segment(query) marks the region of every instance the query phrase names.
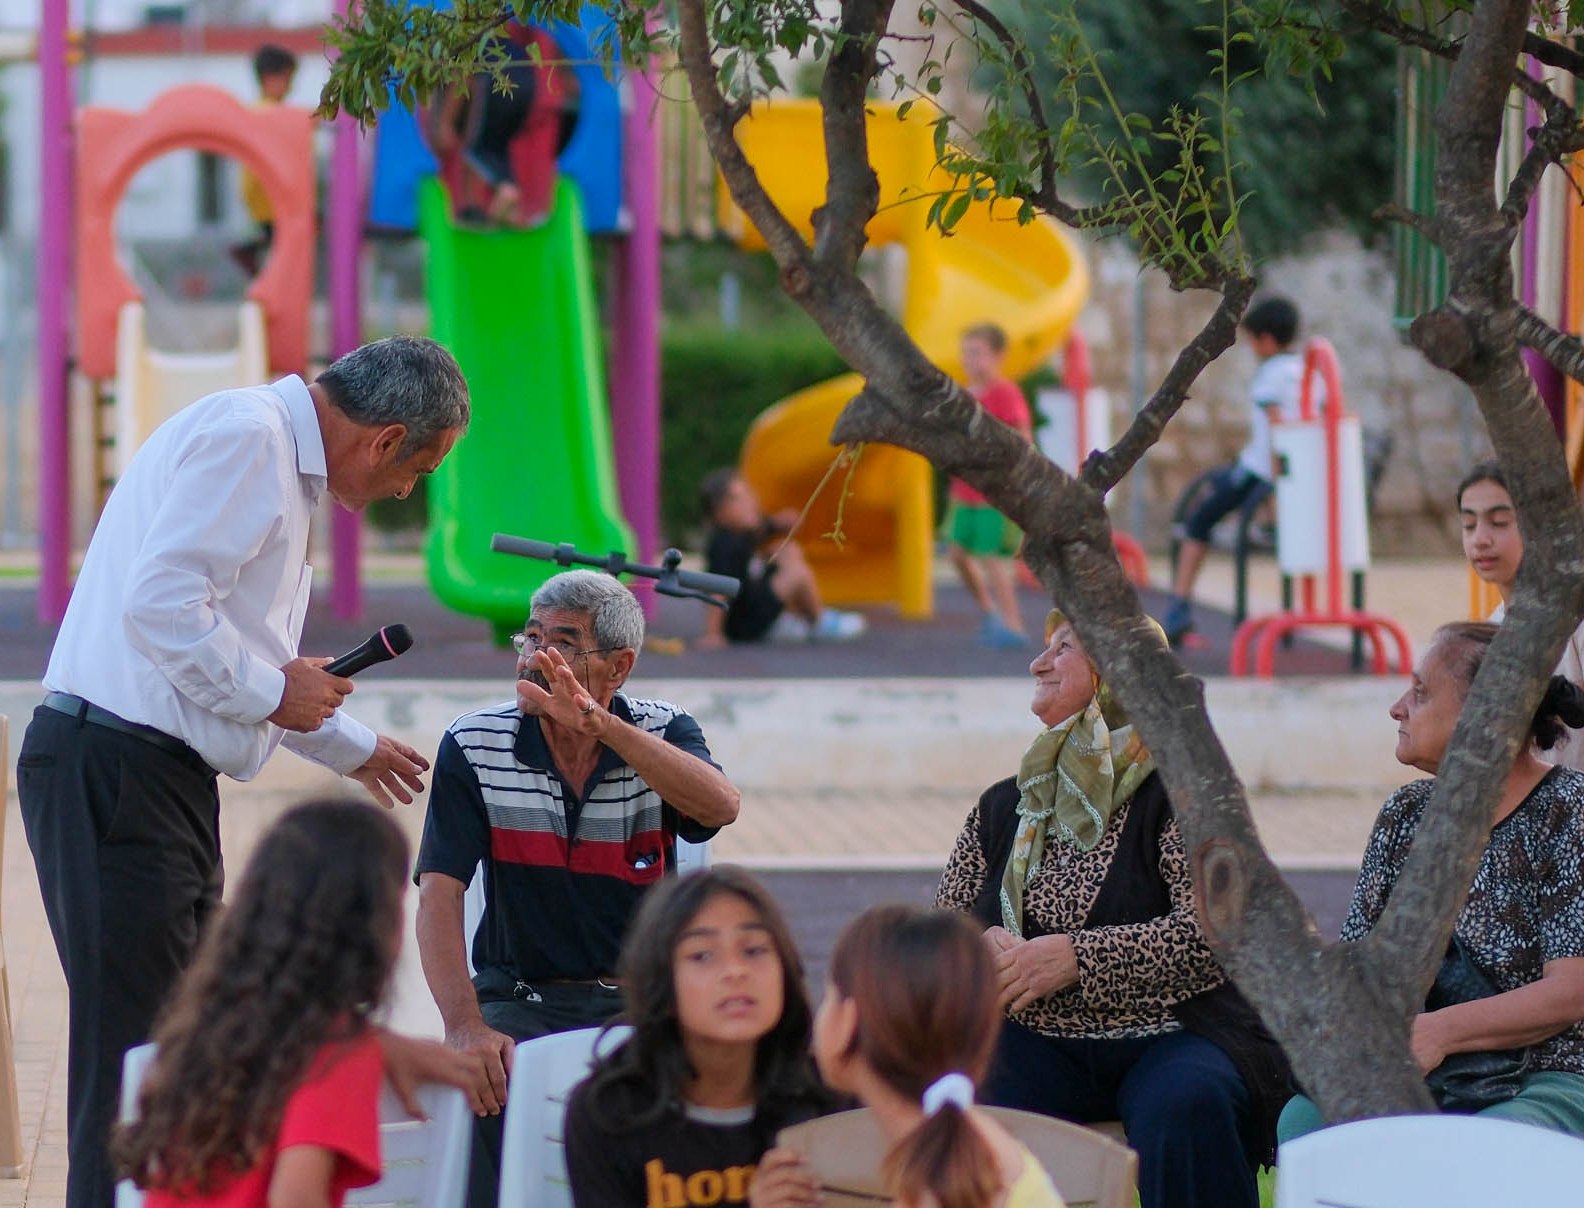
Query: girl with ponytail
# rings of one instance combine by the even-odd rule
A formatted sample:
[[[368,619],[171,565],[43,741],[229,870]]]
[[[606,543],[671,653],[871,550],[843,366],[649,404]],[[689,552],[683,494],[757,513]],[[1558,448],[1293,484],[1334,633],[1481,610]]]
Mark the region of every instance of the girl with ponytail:
[[[974,1107],[974,1092],[989,1066],[1001,1018],[990,952],[966,918],[951,912],[894,906],[869,909],[846,927],[834,950],[825,996],[814,1025],[814,1053],[829,1086],[853,1094],[869,1108],[890,1144],[884,1167],[888,1192],[902,1208],[1062,1208],[1063,1202],[1043,1169],[1026,1149],[988,1115]],[[798,1160],[782,1151],[772,1151],[761,1164],[761,1177]]]

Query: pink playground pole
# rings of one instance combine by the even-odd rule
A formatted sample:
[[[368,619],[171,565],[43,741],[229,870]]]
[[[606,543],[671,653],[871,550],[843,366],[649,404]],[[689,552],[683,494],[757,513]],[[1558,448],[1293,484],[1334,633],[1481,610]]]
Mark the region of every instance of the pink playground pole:
[[[362,200],[360,148],[361,134],[355,120],[342,112],[335,121],[331,171],[329,183],[327,246],[332,359],[355,349],[361,342],[360,260]],[[359,516],[335,504],[332,519],[332,612],[338,619],[357,619],[363,612],[359,563],[361,523]],[[351,0],[337,0],[337,12],[344,16]]]
[[[658,161],[655,113],[658,91],[652,71],[632,74],[631,107],[624,119],[623,152],[627,205],[633,223],[615,258],[616,296],[615,355],[612,367],[611,418],[622,507],[638,541],[634,556],[652,562],[659,548],[658,504],[660,447],[659,342],[660,252],[658,205]]]
[[[39,463],[39,524],[40,580],[36,611],[41,624],[57,624],[63,617],[70,594],[70,555],[71,551],[67,288],[71,270],[70,239],[73,188],[71,154],[72,86],[68,63],[69,0],[43,0],[38,44],[41,96],[41,199],[36,270],[38,307],[37,338],[40,432]]]

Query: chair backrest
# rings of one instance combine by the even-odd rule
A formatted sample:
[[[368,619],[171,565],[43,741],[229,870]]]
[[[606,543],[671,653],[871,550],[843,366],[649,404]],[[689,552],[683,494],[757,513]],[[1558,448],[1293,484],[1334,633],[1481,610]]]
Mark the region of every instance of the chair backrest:
[[[461,1090],[437,1085],[419,1087],[418,1098],[427,1120],[413,1120],[388,1086],[383,1090],[379,1110],[382,1177],[376,1184],[347,1192],[346,1204],[390,1208],[462,1208],[465,1201],[472,1140],[472,1115]],[[151,1043],[129,1050],[123,1061],[120,1119],[127,1122],[137,1117],[137,1094],[157,1048]],[[128,1180],[121,1180],[116,1187],[115,1208],[141,1208],[144,1194]]]
[[[472,1143],[473,1117],[462,1091],[453,1087],[426,1084],[418,1089],[419,1102],[427,1119],[415,1121],[387,1085],[382,1093],[379,1113],[382,1175],[378,1183],[347,1192],[345,1204],[385,1208],[461,1208],[465,1204]]]
[[[1325,1129],[1287,1142],[1278,1151],[1276,1208],[1424,1208],[1488,1208],[1492,1205],[1539,1205],[1567,1203],[1584,1185],[1584,1140],[1556,1131],[1500,1119],[1445,1114],[1397,1116],[1359,1121]]]
[[[695,843],[679,839],[675,843],[676,859],[676,871],[678,875],[685,875],[693,872],[707,870],[712,863],[711,848],[712,840],[706,840],[700,843]]]
[[[1137,1157],[1130,1148],[1082,1126],[1024,1111],[992,1107],[983,1109],[1031,1151],[1047,1172],[1070,1208],[1093,1204],[1094,1208],[1133,1208],[1136,1183]],[[822,1183],[822,1208],[872,1208],[877,1197],[884,1198],[880,1167],[888,1145],[875,1119],[866,1108],[826,1116],[784,1129],[778,1136],[778,1144],[802,1153]]]
[[[137,1098],[140,1087],[158,1047],[151,1042],[129,1049],[124,1055],[119,1110],[119,1121],[128,1123],[137,1119]],[[129,1180],[124,1179],[117,1182],[115,1193],[115,1208],[141,1208],[144,1194]]]
[[[502,1146],[499,1204],[504,1208],[571,1208],[572,1200],[566,1172],[563,1130],[567,1099],[572,1089],[586,1076],[595,1057],[616,1048],[630,1033],[630,1027],[618,1026],[607,1029],[589,1028],[528,1040],[517,1046],[509,1085]]]

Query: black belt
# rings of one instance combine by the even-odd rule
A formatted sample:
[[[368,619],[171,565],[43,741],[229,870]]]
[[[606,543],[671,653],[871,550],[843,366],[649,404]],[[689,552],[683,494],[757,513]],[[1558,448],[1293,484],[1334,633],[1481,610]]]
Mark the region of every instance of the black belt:
[[[54,691],[45,694],[43,704],[50,709],[82,721],[135,737],[171,754],[189,758],[199,758],[190,746],[181,740],[157,728],[129,721],[78,696]]]

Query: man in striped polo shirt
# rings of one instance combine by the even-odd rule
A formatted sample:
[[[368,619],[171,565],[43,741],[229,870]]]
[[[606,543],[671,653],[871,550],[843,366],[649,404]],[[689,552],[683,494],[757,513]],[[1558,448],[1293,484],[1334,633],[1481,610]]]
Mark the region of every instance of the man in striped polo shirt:
[[[458,717],[441,740],[415,875],[420,889],[417,934],[424,972],[453,1047],[483,1056],[487,1081],[478,1091],[493,1113],[503,1109],[513,1046],[523,1039],[603,1023],[619,1010],[622,998],[614,974],[619,948],[644,891],[675,865],[675,840],[704,841],[737,817],[740,795],[713,761],[697,721],[673,703],[635,698],[621,691],[633,670],[644,635],[644,615],[632,593],[613,576],[577,569],[553,576],[534,594],[525,630],[514,637],[518,674],[516,699]],[[471,948],[475,974],[469,978],[462,894],[482,863],[486,906]],[[475,1158],[472,1203],[494,1203],[481,1181],[480,1157]],[[498,1164],[498,1128],[480,1132]]]

